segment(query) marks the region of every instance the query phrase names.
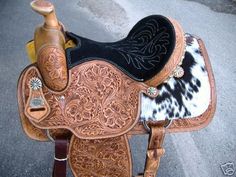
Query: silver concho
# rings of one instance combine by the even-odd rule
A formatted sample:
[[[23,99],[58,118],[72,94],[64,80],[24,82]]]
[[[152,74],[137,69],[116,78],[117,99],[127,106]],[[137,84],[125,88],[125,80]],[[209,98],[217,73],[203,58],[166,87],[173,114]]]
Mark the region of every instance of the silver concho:
[[[180,66],[177,66],[173,73],[173,76],[177,78],[179,78],[183,77],[184,73],[184,69]]]
[[[153,87],[149,87],[147,90],[147,94],[152,97],[156,97],[159,93],[157,89],[158,88]]]
[[[29,84],[31,88],[31,89],[36,90],[40,89],[41,87],[42,89],[42,83],[40,79],[36,77],[34,77],[30,79],[30,83]]]

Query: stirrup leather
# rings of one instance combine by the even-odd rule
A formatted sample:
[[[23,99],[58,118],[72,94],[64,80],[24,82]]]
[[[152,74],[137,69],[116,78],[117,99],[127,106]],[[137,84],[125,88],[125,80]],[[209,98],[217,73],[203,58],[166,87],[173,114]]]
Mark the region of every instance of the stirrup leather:
[[[149,142],[146,157],[146,163],[143,177],[155,177],[157,173],[159,167],[160,161],[161,156],[163,156],[165,152],[164,148],[162,146],[164,141],[165,133],[165,129],[166,129],[164,125],[156,124],[150,124],[149,127],[150,129]]]

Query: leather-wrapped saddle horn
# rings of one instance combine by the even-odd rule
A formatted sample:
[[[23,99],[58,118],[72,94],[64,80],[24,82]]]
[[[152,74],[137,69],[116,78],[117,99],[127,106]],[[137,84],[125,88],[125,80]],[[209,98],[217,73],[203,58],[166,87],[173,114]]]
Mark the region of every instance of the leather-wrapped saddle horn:
[[[36,1],[31,2],[32,9],[44,17],[45,21],[43,25],[36,28],[34,36],[35,51],[37,60],[37,64],[44,81],[48,88],[54,91],[62,91],[66,87],[68,80],[68,74],[65,53],[65,39],[63,26],[57,19],[55,12],[54,5],[47,1],[40,1],[36,0]]]

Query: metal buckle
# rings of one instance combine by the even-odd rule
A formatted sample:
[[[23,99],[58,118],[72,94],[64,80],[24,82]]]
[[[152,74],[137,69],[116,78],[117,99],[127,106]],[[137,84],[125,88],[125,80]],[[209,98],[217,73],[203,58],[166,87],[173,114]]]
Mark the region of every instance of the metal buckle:
[[[68,156],[65,158],[59,159],[61,158],[56,158],[54,155],[54,160],[62,162],[63,161],[67,161],[68,160]]]
[[[147,124],[147,121],[145,120],[143,120],[143,124],[144,128],[148,131],[146,132],[150,132],[151,129],[150,128]],[[166,119],[165,122],[166,120],[166,125],[165,123],[164,128],[166,128],[166,129],[171,125],[172,121],[172,119]]]
[[[68,154],[66,158],[57,158],[54,154],[54,160],[61,162],[69,160],[68,159]],[[46,134],[49,139],[50,140],[55,143],[55,139],[50,135],[49,129],[47,129],[46,132]]]
[[[47,129],[46,132],[46,134],[50,141],[51,140],[53,142],[55,142],[54,138],[50,135],[49,129]]]

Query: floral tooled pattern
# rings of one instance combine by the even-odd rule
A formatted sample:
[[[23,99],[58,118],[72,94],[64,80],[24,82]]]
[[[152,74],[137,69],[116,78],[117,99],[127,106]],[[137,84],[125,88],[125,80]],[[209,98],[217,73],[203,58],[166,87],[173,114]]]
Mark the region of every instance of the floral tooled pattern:
[[[139,106],[140,92],[145,90],[149,87],[142,83],[137,82],[131,79],[113,66],[103,61],[99,61],[95,60],[95,61],[86,62],[71,69],[70,75],[71,79],[69,86],[65,91],[58,93],[52,92],[43,85],[43,89],[44,95],[50,107],[51,111],[48,117],[38,123],[32,121],[37,127],[44,128],[65,128],[71,130],[77,137],[93,139],[104,137],[112,137],[123,134],[131,129],[137,123],[139,116]],[[39,78],[41,74],[37,71]],[[32,68],[32,70],[37,70],[37,68]],[[26,76],[24,77],[31,77],[31,75]],[[27,83],[24,84],[28,87]]]
[[[40,52],[38,56],[38,60],[37,62],[40,70],[45,82],[46,82],[47,86],[54,90],[61,90],[66,87],[67,81],[67,72],[65,55],[63,51],[55,47],[47,47]]]
[[[70,144],[70,156],[69,160],[72,171],[75,177],[88,176],[88,177],[93,176],[101,176],[124,177],[129,177],[131,170],[131,160],[130,151],[128,147],[128,142],[125,136],[119,136],[119,137],[97,140],[85,140],[73,137]]]
[[[47,141],[48,139],[45,133],[45,131],[41,129],[34,126],[25,115],[24,112],[24,107],[26,103],[25,100],[27,100],[29,95],[29,87],[26,85],[22,85],[22,83],[24,71],[19,80],[18,89],[17,97],[18,95],[18,106],[20,114],[20,118],[21,120],[22,126],[26,134],[31,138],[35,140],[43,141]],[[32,77],[37,76],[37,72],[34,70],[30,70],[30,72],[28,73],[31,77],[26,79],[25,83],[29,83]],[[24,93],[24,95],[21,94]]]

